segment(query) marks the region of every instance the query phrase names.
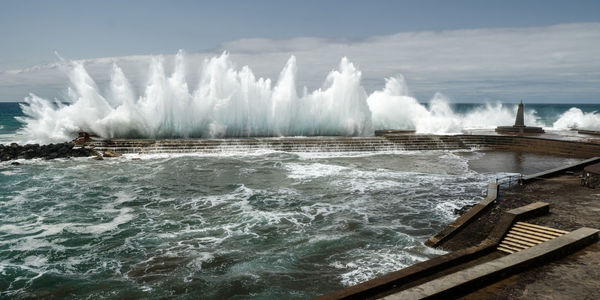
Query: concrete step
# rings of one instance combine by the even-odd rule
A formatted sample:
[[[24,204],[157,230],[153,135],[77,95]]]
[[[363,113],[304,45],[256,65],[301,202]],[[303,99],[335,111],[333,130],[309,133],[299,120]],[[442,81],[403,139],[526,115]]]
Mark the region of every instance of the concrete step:
[[[523,222],[518,222],[514,224],[505,237],[500,243],[497,248],[500,251],[510,254],[521,251],[553,239],[568,233],[567,231],[542,226]]]

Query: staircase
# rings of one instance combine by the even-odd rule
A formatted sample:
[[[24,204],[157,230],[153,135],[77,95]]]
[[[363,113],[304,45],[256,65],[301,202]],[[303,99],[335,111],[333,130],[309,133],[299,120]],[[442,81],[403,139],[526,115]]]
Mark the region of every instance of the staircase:
[[[522,222],[517,222],[512,227],[497,248],[497,250],[510,254],[526,249],[550,240],[568,233],[569,232],[553,228]]]
[[[230,139],[173,139],[157,140],[115,139],[90,141],[89,145],[99,151],[114,151],[122,154],[127,153],[209,153],[232,152],[243,152],[259,150],[265,150],[295,152],[352,152],[393,151],[404,150],[402,147],[382,137],[286,137],[284,138],[262,138]]]

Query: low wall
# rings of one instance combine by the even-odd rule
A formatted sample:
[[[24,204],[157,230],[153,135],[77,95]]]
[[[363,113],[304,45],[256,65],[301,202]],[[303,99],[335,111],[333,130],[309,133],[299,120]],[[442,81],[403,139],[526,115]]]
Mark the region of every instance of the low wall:
[[[490,183],[488,186],[487,194],[486,198],[481,201],[464,214],[451,223],[436,235],[428,239],[424,244],[430,247],[436,247],[464,228],[495,202],[498,196],[499,190],[499,185],[495,183]]]
[[[524,136],[495,135],[403,135],[387,134],[383,137],[393,142],[400,145],[406,150],[444,150],[472,148],[513,151],[531,152],[581,158],[588,158],[600,156],[600,144],[576,141],[572,141]]]
[[[526,175],[520,178],[520,183],[528,183],[535,180],[542,178],[547,178],[559,175],[567,171],[576,170],[580,170],[589,165],[594,164],[600,162],[600,157],[594,157],[589,159],[573,164],[552,169],[530,175]]]

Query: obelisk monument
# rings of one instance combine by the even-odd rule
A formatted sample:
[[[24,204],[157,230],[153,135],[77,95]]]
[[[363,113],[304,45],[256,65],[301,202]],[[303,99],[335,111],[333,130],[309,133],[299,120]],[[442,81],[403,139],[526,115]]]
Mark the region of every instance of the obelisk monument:
[[[502,133],[532,134],[544,133],[544,130],[540,127],[525,126],[524,119],[524,106],[522,100],[518,105],[517,113],[514,126],[498,126],[495,130],[497,133]]]

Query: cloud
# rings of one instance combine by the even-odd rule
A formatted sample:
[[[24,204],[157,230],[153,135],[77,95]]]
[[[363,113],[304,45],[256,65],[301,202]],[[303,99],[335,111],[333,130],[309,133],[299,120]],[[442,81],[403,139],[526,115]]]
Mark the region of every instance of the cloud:
[[[231,57],[239,66],[248,65],[257,76],[276,79],[290,55],[296,55],[298,63],[298,83],[312,89],[320,87],[327,73],[337,66],[341,57],[346,56],[362,70],[364,87],[369,91],[381,88],[385,83],[384,78],[400,74],[404,75],[411,91],[419,100],[426,101],[437,92],[442,92],[457,102],[465,102],[489,100],[514,101],[522,98],[532,102],[577,102],[597,100],[600,93],[600,62],[597,58],[597,52],[600,47],[600,23],[576,23],[541,27],[519,28],[500,28],[444,31],[406,32],[390,35],[370,37],[362,40],[342,40],[305,37],[281,40],[261,39],[243,39],[224,43],[213,52],[191,53],[186,54],[186,63],[192,86],[205,58],[227,51],[231,53]],[[0,72],[0,101],[19,101],[30,92],[52,98],[61,96],[67,84],[67,78],[61,71],[57,64]],[[101,87],[107,80],[112,63],[117,63],[134,85],[142,89],[147,77],[147,68],[152,56],[135,56],[100,58],[84,60],[86,68]],[[164,56],[169,69],[174,53]]]

